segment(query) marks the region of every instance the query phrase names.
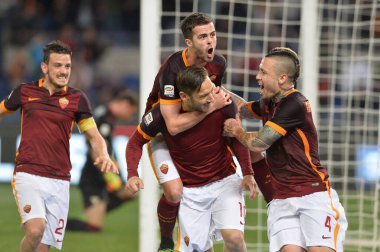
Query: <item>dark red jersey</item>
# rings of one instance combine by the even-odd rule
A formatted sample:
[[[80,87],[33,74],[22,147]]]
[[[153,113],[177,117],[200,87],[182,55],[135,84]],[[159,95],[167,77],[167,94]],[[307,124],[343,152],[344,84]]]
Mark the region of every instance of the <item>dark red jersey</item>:
[[[35,82],[19,85],[2,103],[3,110],[14,111],[20,108],[21,118],[21,140],[20,145],[16,154],[16,172],[24,172],[57,179],[70,180],[70,174],[71,166],[69,150],[69,139],[71,135],[74,123],[92,117],[90,110],[90,105],[86,95],[79,90],[66,86],[60,91],[50,95],[48,90],[43,87],[43,79]]]
[[[189,187],[198,187],[219,180],[236,172],[236,165],[234,164],[232,150],[236,155],[238,160],[242,168],[244,175],[253,174],[248,150],[235,139],[222,136],[224,119],[235,117],[236,111],[235,103],[212,113],[199,123],[190,129],[176,135],[172,137],[168,132],[164,120],[160,112],[159,104],[156,106],[145,115],[137,130],[128,142],[126,158],[127,156],[128,177],[137,176],[137,166],[141,156],[142,146],[156,135],[161,132],[167,145],[173,161],[179,173],[184,186]],[[232,139],[232,143],[227,143]]]
[[[274,198],[280,198],[297,197],[309,194],[314,192],[327,190],[329,186],[328,175],[327,169],[320,164],[318,149],[318,137],[312,117],[311,108],[308,100],[299,92],[295,90],[291,92],[278,103],[268,100],[263,100],[260,102],[253,102],[248,105],[250,110],[260,118],[262,118],[264,124],[272,128],[283,136],[271,145],[267,150],[267,159],[272,176],[272,182],[274,189]]]
[[[181,102],[179,95],[179,91],[175,82],[178,73],[183,70],[187,67],[190,66],[186,58],[186,51],[189,49],[184,49],[186,50],[176,52],[168,57],[161,66],[157,75],[156,76],[153,87],[151,91],[147,100],[146,107],[144,115],[156,104],[159,102],[166,104],[171,104]],[[213,61],[208,63],[204,66],[208,72],[210,78],[216,86],[220,86],[222,83],[226,68],[226,61],[224,57],[219,54],[215,54]]]

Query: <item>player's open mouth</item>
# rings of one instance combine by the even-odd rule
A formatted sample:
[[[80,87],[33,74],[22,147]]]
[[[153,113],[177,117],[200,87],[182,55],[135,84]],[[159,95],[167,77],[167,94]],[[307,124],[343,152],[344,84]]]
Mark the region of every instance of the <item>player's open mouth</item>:
[[[207,55],[212,55],[213,51],[213,48],[209,48],[207,52],[209,54]]]

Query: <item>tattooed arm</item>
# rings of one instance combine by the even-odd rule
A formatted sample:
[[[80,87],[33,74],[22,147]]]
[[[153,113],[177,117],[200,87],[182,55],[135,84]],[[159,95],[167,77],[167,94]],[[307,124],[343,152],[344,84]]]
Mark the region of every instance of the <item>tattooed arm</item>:
[[[229,118],[225,121],[224,126],[224,131],[228,133],[238,139],[241,143],[252,151],[257,152],[261,152],[266,150],[277,140],[283,136],[270,127],[265,125],[258,131],[252,132],[247,132],[242,128],[239,120]]]
[[[236,103],[240,117],[240,118],[245,119],[257,119],[253,113],[248,109],[249,102],[248,102],[243,98],[232,92],[228,90],[224,87],[221,88],[227,93],[230,94],[232,100]]]

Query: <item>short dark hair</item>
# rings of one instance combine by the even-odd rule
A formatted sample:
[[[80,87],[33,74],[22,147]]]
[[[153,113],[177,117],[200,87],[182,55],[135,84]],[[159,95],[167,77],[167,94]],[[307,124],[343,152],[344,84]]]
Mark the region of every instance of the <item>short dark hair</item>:
[[[293,61],[293,66],[290,67],[289,72],[289,77],[294,85],[298,84],[297,83],[297,80],[300,74],[300,65],[299,58],[296,52],[289,48],[283,47],[276,47],[269,51],[269,53],[264,57],[280,57],[290,59],[292,63]]]
[[[203,67],[199,67],[195,65],[193,65],[188,67],[184,70],[178,73],[176,80],[176,83],[179,90],[187,94],[187,95],[191,95],[195,92],[200,90],[202,84],[206,79],[208,75],[208,74],[207,70]]]
[[[180,25],[183,35],[185,39],[191,39],[193,35],[193,28],[197,26],[204,25],[206,25],[213,22],[213,19],[209,16],[203,13],[195,12],[197,13],[193,13],[181,21],[181,25]]]
[[[50,56],[52,53],[63,54],[67,54],[71,56],[72,54],[72,52],[68,45],[63,42],[59,40],[55,40],[50,42],[43,48],[43,62],[48,63]]]
[[[125,100],[129,102],[132,105],[138,105],[138,100],[137,95],[130,91],[125,89],[126,90],[122,90],[118,92],[117,92],[113,100],[121,101]]]

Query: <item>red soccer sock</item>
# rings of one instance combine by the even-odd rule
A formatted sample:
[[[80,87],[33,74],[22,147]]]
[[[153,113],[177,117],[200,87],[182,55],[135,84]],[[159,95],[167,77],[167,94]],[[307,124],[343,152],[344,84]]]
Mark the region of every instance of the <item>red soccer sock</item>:
[[[273,198],[273,190],[271,182],[271,173],[270,173],[268,165],[265,159],[266,158],[264,158],[259,161],[251,164],[254,171],[254,177],[257,184],[264,197],[265,200],[268,204]]]
[[[170,240],[172,241],[173,232],[176,221],[177,216],[179,207],[179,203],[172,203],[167,200],[163,194],[160,199],[157,207],[157,211],[160,228],[161,235],[162,239],[163,237],[162,242],[165,240],[167,241]],[[164,247],[171,246],[170,249],[175,244],[169,244]],[[162,245],[160,247],[164,246],[164,244],[160,244]]]

